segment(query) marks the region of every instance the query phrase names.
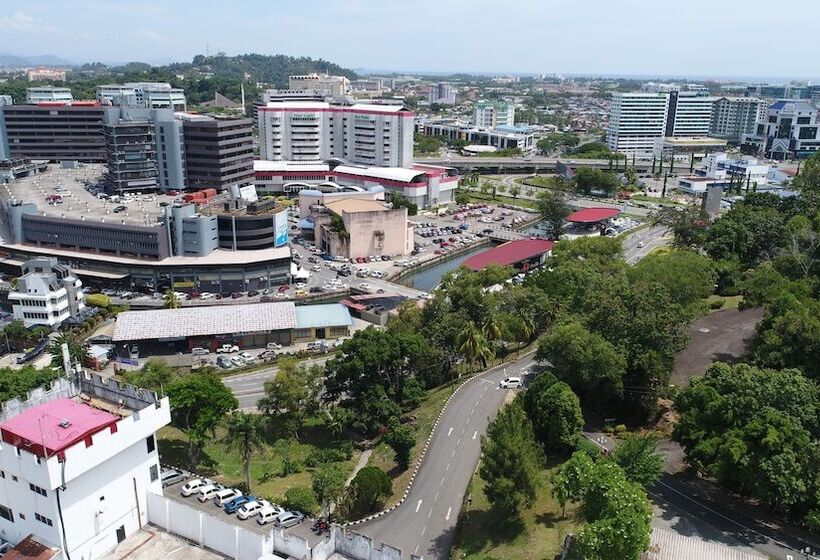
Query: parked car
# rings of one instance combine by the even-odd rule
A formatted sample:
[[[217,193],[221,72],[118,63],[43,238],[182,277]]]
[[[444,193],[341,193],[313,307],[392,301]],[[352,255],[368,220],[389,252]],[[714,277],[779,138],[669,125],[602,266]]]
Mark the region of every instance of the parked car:
[[[180,469],[174,468],[163,470],[160,476],[162,486],[164,487],[179,483],[191,476],[186,472]]]
[[[224,369],[228,369],[232,367],[233,365],[231,361],[231,358],[227,356],[220,356],[217,358],[216,365]]]
[[[259,295],[259,291],[255,290],[250,290],[247,295],[249,296],[247,297],[254,297]]]
[[[231,514],[236,513],[241,506],[250,502],[256,501],[256,497],[252,495],[241,495],[234,498],[223,505],[223,509],[227,514]]]
[[[268,342],[266,345],[266,349],[269,350],[280,350],[282,349],[282,345],[276,342]]]
[[[269,501],[255,499],[255,500],[247,502],[239,506],[236,512],[238,518],[245,520],[255,516],[263,509],[271,507],[271,505]]]
[[[260,525],[264,525],[273,522],[277,519],[280,514],[285,513],[284,509],[278,506],[274,505],[270,505],[263,508],[258,512],[257,523]]]
[[[230,357],[230,360],[231,364],[238,367],[238,366],[242,366],[245,362],[237,355]]]
[[[209,484],[202,487],[199,491],[197,498],[199,501],[203,503],[210,500],[215,497],[219,491],[223,489],[221,485]]]
[[[218,491],[214,497],[213,502],[217,507],[223,507],[229,502],[235,498],[242,496],[242,492],[237,489],[232,488],[223,489]]]
[[[235,292],[231,294],[232,299],[236,299],[244,297],[244,294],[241,292]]]
[[[287,511],[280,514],[275,518],[274,523],[277,527],[286,528],[291,527],[300,523],[304,520],[304,516],[301,512],[291,511]]]
[[[200,347],[194,347],[191,352],[193,356],[204,356],[209,354],[210,352],[208,349]]]
[[[215,298],[215,294],[207,292],[204,292],[200,294],[200,299],[203,300],[213,299]]]
[[[245,364],[252,364],[256,362],[256,357],[247,352],[240,352],[237,356],[243,360]]]
[[[522,387],[521,379],[518,377],[506,377],[499,383],[499,387],[503,389],[507,389],[518,388]]]
[[[211,484],[210,480],[206,479],[194,478],[196,479],[189,480],[186,484],[182,486],[180,492],[182,496],[188,497],[199,492],[202,488]]]
[[[239,351],[239,347],[233,344],[225,343],[216,349],[216,353],[231,353]]]

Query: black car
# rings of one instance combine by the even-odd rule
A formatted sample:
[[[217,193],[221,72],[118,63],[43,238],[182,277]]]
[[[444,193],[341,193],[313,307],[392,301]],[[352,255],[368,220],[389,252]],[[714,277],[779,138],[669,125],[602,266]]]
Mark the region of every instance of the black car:
[[[114,213],[119,213],[123,212],[127,210],[127,207],[122,205],[115,207],[113,210]]]
[[[310,287],[309,292],[312,293],[320,293],[324,292],[324,289],[320,286],[312,286],[314,287]]]
[[[248,297],[254,297],[258,295],[259,295],[259,291],[255,290],[251,290],[247,293]]]

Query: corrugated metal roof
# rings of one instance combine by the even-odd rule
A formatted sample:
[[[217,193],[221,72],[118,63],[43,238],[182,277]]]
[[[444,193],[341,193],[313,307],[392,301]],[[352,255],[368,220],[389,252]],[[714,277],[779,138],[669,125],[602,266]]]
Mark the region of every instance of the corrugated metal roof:
[[[423,173],[416,170],[396,167],[360,167],[340,165],[334,168],[334,172],[358,176],[409,182],[419,175],[423,175]]]
[[[544,254],[552,250],[554,243],[548,240],[536,239],[522,239],[508,242],[472,256],[463,262],[463,266],[475,271],[481,270],[490,265],[508,266]]]
[[[165,309],[142,311],[127,311],[118,315],[113,336],[113,341],[127,341],[240,333],[245,332],[260,332],[292,329],[296,327],[296,316],[293,302],[273,302],[250,304],[186,307],[175,309]]]
[[[642,560],[765,560],[765,558],[745,551],[732,548],[722,544],[704,541],[698,538],[684,536],[671,531],[655,528],[652,533],[649,551],[642,556]]]
[[[347,308],[343,304],[330,304],[303,306],[299,306],[295,308],[296,328],[304,329],[309,328],[319,328],[345,326],[349,326],[353,324],[351,316]]]

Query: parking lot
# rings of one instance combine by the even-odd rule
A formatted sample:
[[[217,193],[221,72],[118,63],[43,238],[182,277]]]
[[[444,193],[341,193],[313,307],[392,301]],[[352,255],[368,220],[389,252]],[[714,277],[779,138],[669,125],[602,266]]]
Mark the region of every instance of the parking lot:
[[[274,524],[270,523],[260,526],[255,516],[245,520],[240,519],[236,514],[228,514],[211,500],[204,502],[200,502],[196,494],[188,497],[181,495],[180,491],[186,480],[163,488],[163,493],[166,497],[212,516],[217,516],[220,520],[230,522],[251,531],[266,535],[274,528]],[[307,540],[311,546],[320,541],[327,534],[319,535],[315,534],[312,529],[314,519],[306,516],[302,522],[292,527],[284,529],[285,534],[292,534]]]

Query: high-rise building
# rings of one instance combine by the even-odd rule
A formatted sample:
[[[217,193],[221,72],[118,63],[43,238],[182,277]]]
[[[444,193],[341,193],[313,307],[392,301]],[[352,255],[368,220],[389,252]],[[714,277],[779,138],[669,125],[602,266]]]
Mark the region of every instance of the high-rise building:
[[[671,137],[701,137],[709,134],[715,98],[700,95],[696,92],[683,92],[673,91],[668,94],[665,129],[664,135]]]
[[[66,82],[66,70],[43,67],[37,67],[35,68],[30,68],[26,70],[26,74],[28,81],[43,81],[48,80]]]
[[[754,134],[758,122],[765,120],[766,106],[762,99],[751,97],[719,97],[714,103],[710,128],[710,135],[733,141],[740,141],[743,134]]]
[[[252,121],[248,118],[220,118],[204,115],[184,114],[179,116],[183,122],[184,145],[187,177],[187,186],[191,189],[213,188],[220,191],[232,186],[244,186],[252,183],[254,179]]]
[[[70,88],[50,86],[44,86],[42,87],[32,87],[26,89],[26,104],[49,103],[70,103],[74,101]]]
[[[339,158],[351,163],[373,166],[408,167],[412,165],[413,138],[413,113],[400,105],[357,104],[350,106],[333,105],[325,102],[272,102],[257,108],[261,159],[276,161],[318,161],[334,158]]]
[[[607,133],[607,143],[610,150],[628,153],[654,151],[654,139],[665,135],[668,98],[668,93],[629,92],[631,93],[613,93],[612,97],[610,118]]]
[[[452,84],[446,83],[438,83],[432,85],[428,96],[428,102],[433,103],[451,105],[455,104],[457,100],[457,90]]]
[[[111,84],[96,86],[96,99],[104,103],[113,105],[159,109],[171,109],[177,111],[185,111],[187,106],[184,91],[180,88],[173,88],[169,83],[155,82],[134,82],[122,84]]]
[[[475,126],[479,128],[495,128],[499,126],[514,126],[515,122],[515,107],[511,103],[480,100],[475,104],[474,113]]]
[[[289,89],[294,90],[311,91],[316,92],[320,91],[325,92],[329,95],[344,95],[350,91],[350,82],[348,78],[343,76],[322,75],[314,73],[303,75],[295,75],[289,76]]]
[[[120,194],[133,191],[154,191],[157,187],[157,173],[156,146],[154,136],[154,123],[148,120],[130,120],[116,119],[115,122],[107,122],[104,126],[107,160],[107,168],[104,178],[107,192]]]

